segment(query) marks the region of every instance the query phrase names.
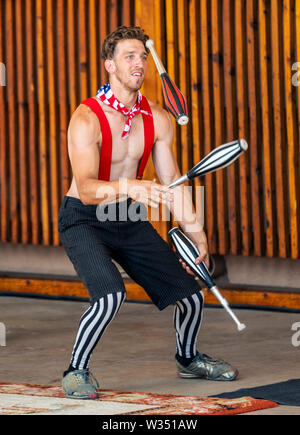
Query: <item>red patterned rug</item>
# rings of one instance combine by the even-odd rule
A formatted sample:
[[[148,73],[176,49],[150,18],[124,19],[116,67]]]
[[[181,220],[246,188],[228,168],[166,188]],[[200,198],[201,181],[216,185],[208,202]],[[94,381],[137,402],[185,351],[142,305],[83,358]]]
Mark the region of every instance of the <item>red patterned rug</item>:
[[[102,415],[223,415],[238,414],[276,407],[276,403],[265,400],[259,400],[249,397],[230,399],[210,398],[206,397],[148,393],[108,390],[99,390],[100,398],[96,400],[75,400],[65,398],[60,386],[56,386],[21,383],[0,383],[0,415],[16,414],[57,415],[61,414]]]

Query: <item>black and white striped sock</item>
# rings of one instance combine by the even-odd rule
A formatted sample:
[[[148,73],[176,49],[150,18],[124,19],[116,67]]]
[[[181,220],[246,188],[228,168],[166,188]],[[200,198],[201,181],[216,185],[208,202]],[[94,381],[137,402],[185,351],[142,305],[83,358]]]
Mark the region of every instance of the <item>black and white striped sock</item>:
[[[197,351],[196,347],[197,343],[197,339],[201,325],[202,320],[203,300],[203,293],[200,291],[188,297],[176,302],[176,305],[174,311],[174,325],[176,332],[176,346],[177,350],[176,359],[184,365],[188,365],[195,356]]]
[[[106,295],[91,305],[81,318],[77,335],[73,350],[69,370],[63,374],[65,375],[72,370],[79,370],[87,368],[93,351],[104,332],[119,310],[125,298],[126,294],[125,292],[117,292]]]

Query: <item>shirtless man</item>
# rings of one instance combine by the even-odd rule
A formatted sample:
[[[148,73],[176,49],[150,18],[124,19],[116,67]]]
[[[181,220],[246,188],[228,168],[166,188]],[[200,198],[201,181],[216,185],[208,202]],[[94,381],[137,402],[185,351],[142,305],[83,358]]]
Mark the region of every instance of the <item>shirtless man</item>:
[[[73,172],[73,179],[69,190],[63,200],[59,216],[59,231],[62,243],[80,278],[87,288],[90,296],[90,306],[81,318],[69,367],[63,374],[62,384],[65,395],[70,398],[93,399],[98,397],[97,388],[98,384],[88,369],[92,353],[105,330],[118,311],[126,295],[123,279],[112,258],[120,265],[132,279],[143,287],[160,311],[174,303],[174,326],[176,334],[176,363],[179,376],[186,378],[202,378],[214,380],[234,380],[238,373],[227,363],[213,359],[196,351],[196,345],[202,317],[203,297],[199,284],[188,267],[180,263],[168,244],[161,238],[147,219],[130,219],[128,212],[126,220],[120,218],[121,212],[133,206],[145,211],[147,206],[158,207],[161,202],[167,204],[184,232],[190,237],[199,249],[200,255],[197,261],[209,262],[206,235],[196,217],[190,196],[182,186],[171,190],[167,186],[181,176],[172,150],[173,128],[168,112],[141,96],[139,91],[145,78],[148,52],[145,46],[148,37],[140,28],[122,26],[108,36],[103,43],[102,54],[110,82],[99,90],[96,96],[81,103],[72,116],[68,132],[69,154]],[[152,147],[152,158],[159,182],[141,179],[144,152],[148,146]],[[99,219],[99,207],[108,209],[113,206],[115,213],[108,214],[112,219]],[[176,201],[176,196],[181,195],[182,201]]]

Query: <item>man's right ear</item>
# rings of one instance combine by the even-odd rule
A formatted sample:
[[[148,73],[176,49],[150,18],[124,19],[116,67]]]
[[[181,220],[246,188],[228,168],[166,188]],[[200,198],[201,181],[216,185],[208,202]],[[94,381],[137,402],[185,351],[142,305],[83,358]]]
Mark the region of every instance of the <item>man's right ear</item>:
[[[108,73],[111,74],[115,72],[115,65],[114,61],[110,59],[106,59],[104,63],[105,68]]]

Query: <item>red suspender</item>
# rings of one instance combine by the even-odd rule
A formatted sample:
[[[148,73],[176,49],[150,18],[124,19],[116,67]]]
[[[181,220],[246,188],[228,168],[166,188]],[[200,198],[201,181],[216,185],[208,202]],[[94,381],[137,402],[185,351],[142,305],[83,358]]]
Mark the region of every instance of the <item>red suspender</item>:
[[[93,98],[89,98],[81,103],[87,105],[97,116],[99,120],[101,129],[102,137],[100,160],[98,176],[99,180],[109,181],[110,179],[111,158],[112,152],[112,139],[111,130],[107,119],[99,103]],[[140,162],[137,174],[137,179],[142,179],[144,170],[151,152],[154,142],[154,128],[153,117],[148,115],[142,114],[144,126],[144,152]],[[147,111],[148,113],[152,113],[148,102],[146,98],[142,96],[141,109]]]
[[[141,159],[140,164],[138,169],[137,178],[142,180],[144,170],[146,166],[149,157],[154,143],[154,127],[153,116],[145,115],[143,112],[142,114],[144,126],[144,153]],[[151,114],[152,114],[150,106],[146,98],[143,95],[141,103],[141,109],[146,111]]]
[[[111,160],[112,150],[112,139],[111,130],[107,119],[99,103],[93,98],[89,98],[81,103],[88,106],[97,116],[99,120],[101,129],[102,136],[102,140],[100,158],[98,177],[99,180],[109,181],[110,179]]]

